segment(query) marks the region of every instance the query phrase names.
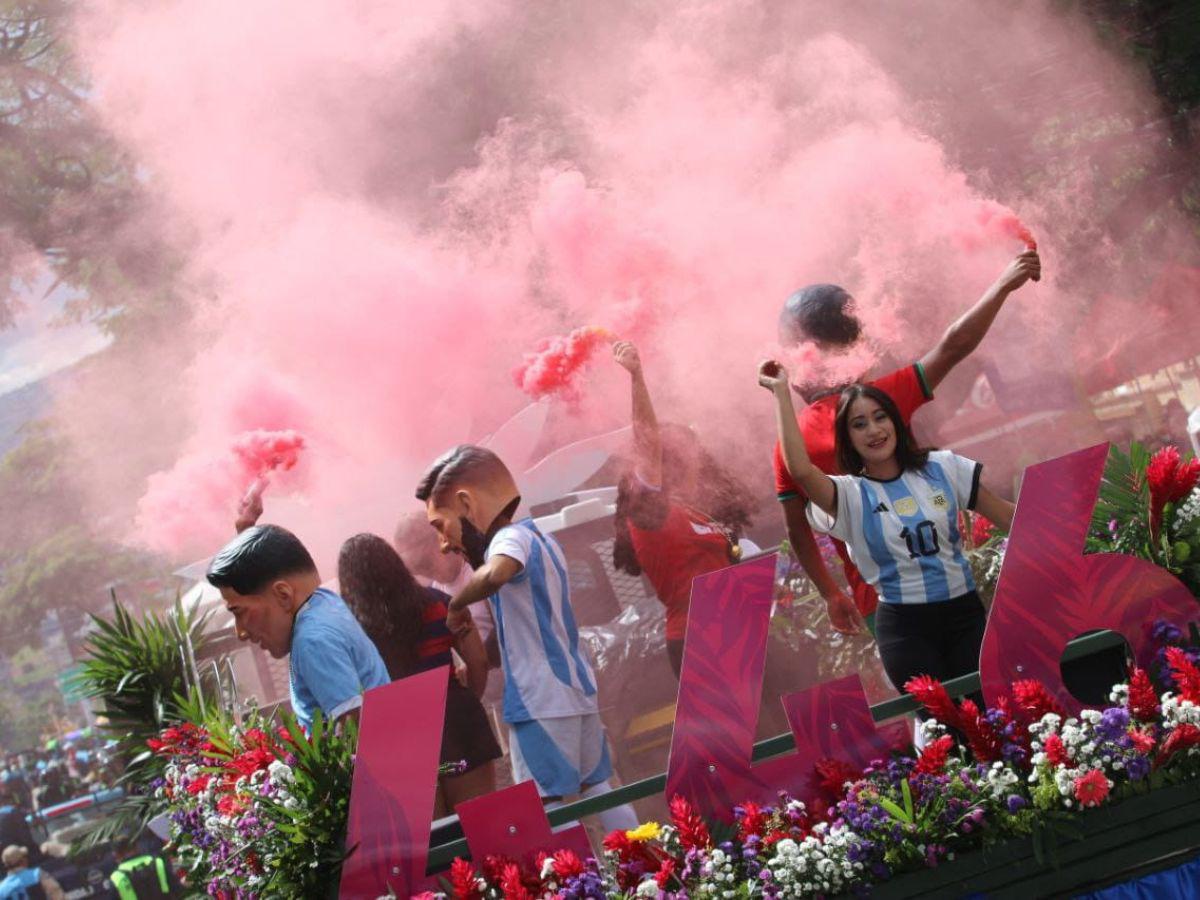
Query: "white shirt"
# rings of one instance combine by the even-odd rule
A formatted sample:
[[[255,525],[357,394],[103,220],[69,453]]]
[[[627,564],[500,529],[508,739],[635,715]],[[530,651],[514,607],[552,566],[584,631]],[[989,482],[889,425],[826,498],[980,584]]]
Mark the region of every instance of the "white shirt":
[[[982,465],[948,451],[932,451],[923,470],[907,470],[895,479],[883,481],[863,476],[832,475],[837,491],[835,518],[809,502],[806,512],[813,529],[845,541],[849,554],[865,580],[877,589],[881,602],[911,604],[939,602],[962,596],[976,588],[963,552],[958,525],[959,508],[974,509]]]
[[[578,627],[570,601],[566,562],[560,545],[537,529],[530,517],[501,528],[488,545],[487,560],[501,554],[522,563],[522,571],[490,598],[505,678],[504,720],[514,722],[590,714],[598,711],[594,673],[579,639]]]

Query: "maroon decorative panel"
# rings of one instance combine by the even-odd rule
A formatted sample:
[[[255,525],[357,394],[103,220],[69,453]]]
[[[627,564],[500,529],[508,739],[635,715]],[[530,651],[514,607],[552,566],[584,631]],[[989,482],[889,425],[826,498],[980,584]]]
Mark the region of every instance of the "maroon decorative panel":
[[[678,702],[667,775],[667,796],[685,795],[703,814],[729,820],[732,806],[745,801],[771,802],[781,789],[804,801],[813,798],[813,766],[823,758],[836,758],[860,766],[886,754],[890,744],[875,728],[858,675],[835,680],[782,698],[798,751],[752,765],[751,757],[763,679],[776,559],[773,555],[741,563],[694,579]]]
[[[425,872],[436,787],[449,672],[444,666],[373,689],[364,694],[349,810],[346,847],[353,850],[343,866],[339,896],[345,900],[370,900],[387,895],[389,888],[399,897],[407,897],[426,886]]]
[[[533,859],[539,851],[552,852],[561,849],[574,850],[582,860],[594,855],[585,830],[580,824],[557,832],[552,832],[534,782],[526,781],[505,789],[460,803],[456,808],[473,860],[480,861],[487,855],[497,855],[525,861]]]
[[[1081,704],[1063,685],[1059,662],[1067,642],[1086,630],[1110,629],[1126,637],[1140,666],[1148,665],[1154,650],[1148,637],[1153,622],[1160,617],[1180,625],[1196,617],[1198,603],[1172,574],[1146,561],[1116,553],[1084,555],[1085,542],[1109,447],[1105,443],[1027,468],[982,648],[980,671],[985,700],[990,704],[1007,691],[1014,680],[1034,678],[1042,681],[1071,713],[1080,711]]]

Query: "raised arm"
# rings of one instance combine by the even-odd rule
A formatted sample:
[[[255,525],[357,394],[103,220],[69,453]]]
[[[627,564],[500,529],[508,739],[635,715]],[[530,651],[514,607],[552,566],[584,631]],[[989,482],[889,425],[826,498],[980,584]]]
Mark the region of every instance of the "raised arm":
[[[647,386],[645,382],[639,354],[635,345],[628,341],[618,341],[613,346],[613,355],[616,362],[630,373],[631,379],[632,403],[632,420],[637,472],[644,481],[656,487],[662,485],[662,454],[659,427]]]
[[[975,350],[988,331],[1008,296],[1019,288],[1030,278],[1040,278],[1041,265],[1037,250],[1026,250],[1015,258],[973,306],[949,326],[937,345],[920,360],[930,390],[935,390],[953,368]]]
[[[795,414],[787,372],[781,364],[773,360],[762,362],[759,368],[759,384],[772,392],[776,401],[776,413],[780,442],[785,463],[791,476],[812,502],[831,515],[836,515],[836,490],[833,480],[813,464],[809,456]]]

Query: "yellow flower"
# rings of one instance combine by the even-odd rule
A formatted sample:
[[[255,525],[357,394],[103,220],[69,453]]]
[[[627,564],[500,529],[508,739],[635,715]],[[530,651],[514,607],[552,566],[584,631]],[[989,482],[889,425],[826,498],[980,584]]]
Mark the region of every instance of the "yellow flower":
[[[626,831],[626,836],[629,840],[641,842],[653,840],[657,839],[660,834],[661,826],[656,822],[651,821],[643,824],[633,830]]]

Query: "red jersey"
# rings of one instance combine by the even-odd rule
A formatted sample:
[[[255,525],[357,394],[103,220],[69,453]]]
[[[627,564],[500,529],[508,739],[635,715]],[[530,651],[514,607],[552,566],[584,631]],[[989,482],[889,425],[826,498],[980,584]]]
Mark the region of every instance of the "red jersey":
[[[649,527],[644,517],[630,516],[629,528],[633,546],[638,561],[660,600],[666,608],[665,636],[669,640],[682,640],[685,634],[692,581],[694,577],[731,565],[730,542],[727,533],[703,514],[671,501],[651,487],[641,486],[644,494],[658,494],[668,505],[659,527]]]
[[[841,474],[837,467],[835,451],[835,418],[840,395],[835,393],[816,400],[798,413],[797,420],[810,458],[815,466],[827,474]],[[869,382],[873,386],[887,393],[896,404],[905,424],[909,425],[912,416],[924,403],[933,398],[920,363],[918,362]],[[832,540],[844,564],[844,571],[860,613],[865,616],[874,612],[878,602],[874,589],[865,582],[850,559],[844,542]],[[803,493],[787,470],[778,440],[774,448],[773,458],[777,495],[780,502],[803,497]]]

